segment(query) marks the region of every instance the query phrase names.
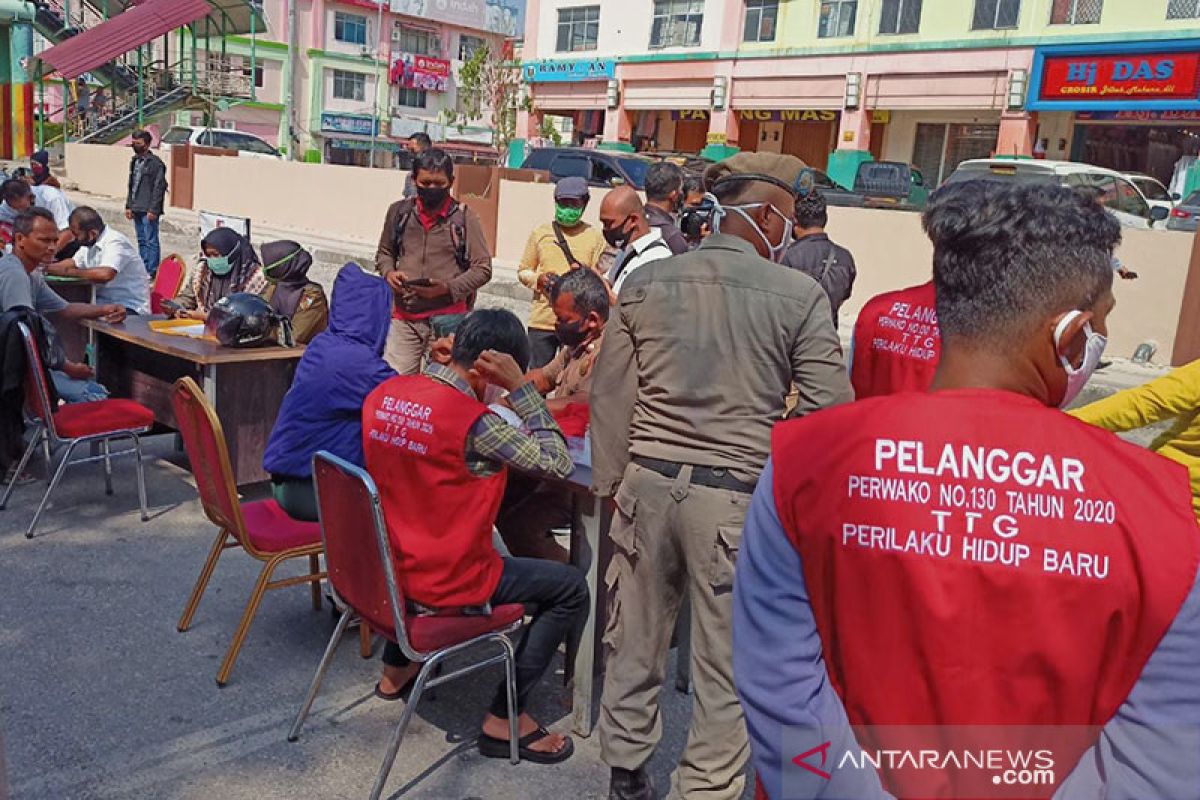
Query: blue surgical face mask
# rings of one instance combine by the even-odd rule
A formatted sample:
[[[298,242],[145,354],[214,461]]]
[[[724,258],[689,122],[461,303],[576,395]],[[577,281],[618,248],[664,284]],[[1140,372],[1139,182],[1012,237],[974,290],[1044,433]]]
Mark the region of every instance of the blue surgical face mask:
[[[215,275],[221,277],[229,274],[232,269],[232,265],[228,256],[219,256],[215,257],[207,257],[206,262],[208,269]]]

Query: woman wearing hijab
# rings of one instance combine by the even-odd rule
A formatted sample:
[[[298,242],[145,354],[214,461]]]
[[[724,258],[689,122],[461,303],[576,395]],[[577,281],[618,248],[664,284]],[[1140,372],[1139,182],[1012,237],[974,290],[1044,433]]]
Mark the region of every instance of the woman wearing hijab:
[[[307,274],[312,262],[312,256],[295,241],[278,241],[262,245],[261,253],[264,264],[263,273],[269,284],[262,295],[277,313],[290,319],[294,337],[297,344],[307,344],[327,327],[329,314],[328,302],[321,286],[307,278]]]
[[[249,241],[234,230],[227,228],[215,228],[201,242],[203,257],[175,301],[181,310],[175,316],[205,321],[212,307],[222,298],[234,293],[245,292],[261,295],[268,286],[259,259]]]
[[[57,178],[52,174],[49,168],[49,153],[45,150],[38,150],[31,157],[30,167],[33,180],[35,186],[47,185],[52,187],[61,189],[61,185]]]

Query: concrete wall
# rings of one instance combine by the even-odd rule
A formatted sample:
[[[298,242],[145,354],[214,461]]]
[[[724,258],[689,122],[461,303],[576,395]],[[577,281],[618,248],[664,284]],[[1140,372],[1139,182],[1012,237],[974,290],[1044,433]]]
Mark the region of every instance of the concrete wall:
[[[1158,344],[1157,363],[1170,363],[1180,312],[1193,235],[1161,231],[1140,231],[1126,228],[1118,255],[1126,267],[1140,274],[1136,281],[1117,280],[1114,286],[1117,305],[1109,320],[1109,355],[1128,359],[1141,342],[1152,340]],[[916,213],[831,207],[829,229],[832,238],[852,251],[859,270],[852,296],[842,308],[842,317],[854,318],[865,302],[878,293],[924,282],[930,278],[932,269],[932,246],[921,230],[919,217]]]
[[[80,189],[90,193],[112,196],[124,199],[127,193],[129,169],[132,152],[130,148],[102,145],[66,143],[65,148],[66,168],[70,182],[78,185]]]
[[[494,255],[496,259],[507,264],[515,265],[519,262],[530,233],[537,226],[552,221],[554,213],[553,183],[532,183],[502,180],[497,233],[497,251]],[[586,222],[599,226],[599,207],[609,190],[593,187],[590,191],[590,200],[583,217]]]

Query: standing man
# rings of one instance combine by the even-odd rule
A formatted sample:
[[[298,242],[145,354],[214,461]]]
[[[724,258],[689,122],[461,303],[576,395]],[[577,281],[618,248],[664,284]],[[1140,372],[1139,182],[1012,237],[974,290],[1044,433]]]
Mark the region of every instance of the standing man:
[[[602,232],[607,243],[619,252],[616,261],[608,276],[614,295],[618,294],[625,281],[634,271],[648,263],[672,256],[672,252],[663,237],[663,229],[651,227],[647,214],[649,206],[643,206],[635,190],[626,185],[611,190],[602,202],[600,209]]]
[[[1054,777],[1021,797],[1197,797],[1200,769],[1194,756],[1200,730],[1200,686],[1193,671],[1200,640],[1199,538],[1186,469],[1062,414],[1100,363],[1113,301],[1110,258],[1121,228],[1101,207],[1062,187],[970,181],[941,189],[925,213],[944,348],[932,392],[869,399],[778,427],[770,460],[750,506],[735,582],[735,673],[753,744],[754,763],[765,797],[995,797],[1001,774],[968,760],[944,761],[934,769],[906,769],[902,760],[862,770],[846,764],[845,751],[859,752],[849,722],[865,751],[1028,753]],[[825,750],[805,763],[825,765],[822,777],[792,760],[820,741]]]
[[[587,268],[598,272],[606,247],[605,240],[600,231],[583,221],[582,216],[590,198],[588,183],[581,177],[566,177],[557,183],[554,190],[555,210],[553,221],[536,227],[530,234],[518,270],[519,281],[534,292],[528,328],[532,351],[531,368],[543,367],[553,359],[561,344],[554,332],[556,320],[549,299],[549,289],[554,279],[574,269]]]
[[[858,399],[910,391],[925,392],[932,384],[941,356],[941,341],[934,283],[930,281],[920,285],[881,294],[869,300],[861,310],[853,330],[850,359],[851,365],[851,381]]]
[[[661,734],[659,699],[672,632],[684,593],[691,604],[692,669],[696,698],[687,746],[675,775],[670,797],[733,800],[742,796],[749,746],[732,676],[732,584],[744,515],[769,450],[772,427],[783,416],[790,385],[798,386],[801,414],[849,400],[851,393],[825,295],[812,279],[776,264],[790,244],[796,187],[805,165],[789,154],[741,153],[710,168],[705,179],[719,204],[714,213],[714,231],[697,250],[640,267],[625,283],[592,379],[591,428],[596,493],[615,498],[617,512],[612,525],[613,557],[607,576],[611,599],[605,642],[610,646],[599,727],[603,758],[611,768],[610,800],[652,800],[657,797],[644,770]]]
[[[120,232],[105,224],[99,213],[90,207],[82,206],[72,212],[69,219],[70,229],[79,248],[72,258],[53,263],[46,268],[47,274],[86,280],[96,284],[96,299],[102,303],[120,305],[133,314],[144,315],[150,313],[150,294],[149,279],[144,265],[132,243]]]
[[[392,288],[396,298],[384,359],[401,375],[418,374],[434,337],[431,321],[438,317],[466,314],[474,303],[474,295],[492,276],[491,256],[478,215],[449,196],[454,177],[453,162],[445,152],[435,147],[418,155],[412,174],[416,187],[416,198],[397,201],[388,208],[376,253],[376,267]]]
[[[806,274],[818,282],[825,291],[830,302],[835,330],[838,325],[838,312],[843,303],[850,297],[856,276],[856,267],[852,254],[845,248],[831,241],[825,230],[828,220],[826,200],[819,190],[814,189],[808,196],[797,201],[795,219],[797,240],[784,256],[783,264]]]
[[[159,222],[164,210],[165,195],[168,185],[166,167],[163,161],[150,150],[152,135],[145,131],[136,131],[132,136],[131,145],[134,155],[131,161],[125,216],[134,222],[140,255],[150,276],[156,275],[160,261]]]
[[[646,200],[645,210],[650,226],[660,231],[663,239],[673,254],[680,254],[690,249],[687,241],[677,224],[677,215],[684,205],[683,172],[677,165],[664,161],[653,164],[647,169],[645,183]]]
[[[417,132],[410,135],[406,145],[408,151],[414,159],[414,164],[417,157],[432,147],[432,141],[426,132]],[[414,178],[414,172],[410,172],[406,177],[403,193],[403,199],[410,199],[415,198],[417,193]]]

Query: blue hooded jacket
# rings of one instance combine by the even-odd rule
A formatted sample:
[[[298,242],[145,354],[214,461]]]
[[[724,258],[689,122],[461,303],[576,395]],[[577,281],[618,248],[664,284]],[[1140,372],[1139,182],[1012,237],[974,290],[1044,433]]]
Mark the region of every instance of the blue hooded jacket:
[[[284,398],[264,455],[263,468],[275,477],[310,478],[312,454],[324,449],[356,465],[364,464],[361,417],[364,400],[379,384],[397,374],[382,358],[391,319],[393,292],[381,278],[366,273],[355,263],[347,263],[335,278],[328,328],[311,341],[299,363],[292,386]]]

